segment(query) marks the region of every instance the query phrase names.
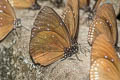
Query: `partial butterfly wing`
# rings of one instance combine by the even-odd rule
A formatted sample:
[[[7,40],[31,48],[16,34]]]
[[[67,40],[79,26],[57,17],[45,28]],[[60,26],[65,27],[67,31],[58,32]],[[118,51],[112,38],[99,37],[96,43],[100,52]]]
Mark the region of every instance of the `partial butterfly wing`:
[[[89,6],[90,0],[79,0],[79,8],[85,9],[86,8]]]
[[[115,65],[115,64],[108,60],[103,58],[100,58],[95,61],[93,63],[90,70],[90,80],[120,80],[120,70],[118,70],[118,69]],[[119,63],[120,65],[120,62]]]
[[[35,63],[38,63],[44,66],[48,65],[54,62],[64,56],[64,49],[69,47],[71,46],[70,37],[67,29],[61,19],[56,12],[52,9],[48,7],[44,7],[38,14],[38,16],[36,18],[34,23],[35,27],[33,27],[31,35],[30,48],[30,54],[32,57]]]
[[[62,14],[63,20],[64,22],[69,31],[70,35],[72,40],[76,38],[77,38],[77,34],[78,30],[77,32],[79,25],[79,10],[78,6],[79,8],[78,1],[79,0],[67,0],[67,4],[65,8],[65,11],[63,11],[63,16]]]
[[[110,43],[108,38],[103,34],[102,34],[98,36],[94,42],[92,47],[91,56],[91,63],[92,63],[96,60],[100,58],[104,58],[110,61],[120,70],[120,61],[114,48],[112,44]]]
[[[12,30],[14,26],[14,22],[16,18],[15,15],[14,11],[11,6],[7,0],[0,0],[0,40],[1,40],[6,37],[8,33]]]
[[[107,29],[103,29],[103,31],[108,30],[106,31],[110,30],[108,31],[110,32],[112,36],[111,36],[113,40],[111,41],[113,45],[115,45],[117,40],[117,28],[116,17],[114,11],[114,10],[111,4],[104,4],[98,8],[94,19],[92,24],[91,25],[89,29],[88,37],[88,41],[90,44],[91,45],[93,44],[91,43],[95,40],[94,39],[97,35],[98,33],[99,35],[98,30],[96,34],[95,30],[96,32],[96,27],[102,26],[102,27],[107,25],[108,28]],[[100,24],[100,23],[104,23],[105,25]],[[102,19],[100,20],[95,20],[97,19]],[[109,33],[105,35],[109,36],[108,35]]]
[[[112,4],[104,4],[102,5],[97,9],[96,14],[96,18],[97,16],[105,20],[109,27],[112,34],[112,37],[114,41],[113,45],[114,44],[115,46],[117,39],[117,25],[115,12],[113,7]]]
[[[98,17],[95,17],[93,20],[93,21],[90,26],[89,28],[88,37],[88,41],[90,45],[92,45],[96,38],[99,34],[103,34],[106,35],[106,36],[109,40],[110,43],[114,44],[114,43],[113,39],[111,35],[112,35],[112,33],[110,29],[108,23],[107,25],[106,21]]]
[[[119,77],[120,73],[120,60],[117,55],[115,50],[112,44],[108,42],[110,41],[107,40],[109,40],[104,34],[100,34],[96,39],[93,44],[91,54],[91,61],[90,76],[90,80],[95,80],[93,79],[102,80],[120,80],[120,75]]]
[[[110,4],[108,3],[112,4],[114,0],[97,0],[93,8],[95,10],[97,10],[97,8],[104,4]]]
[[[9,1],[13,7],[18,8],[32,8],[33,6],[37,8],[38,7],[39,7],[36,0],[9,0]],[[36,7],[36,5],[37,5],[37,6]]]

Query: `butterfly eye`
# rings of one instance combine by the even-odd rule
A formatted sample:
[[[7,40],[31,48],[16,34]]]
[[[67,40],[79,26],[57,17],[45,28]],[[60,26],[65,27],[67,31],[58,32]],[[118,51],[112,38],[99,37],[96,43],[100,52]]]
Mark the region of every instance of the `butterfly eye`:
[[[22,8],[28,8],[36,10],[41,8],[40,7],[40,6],[37,2],[37,0],[9,0],[10,4],[14,7],[19,9]]]

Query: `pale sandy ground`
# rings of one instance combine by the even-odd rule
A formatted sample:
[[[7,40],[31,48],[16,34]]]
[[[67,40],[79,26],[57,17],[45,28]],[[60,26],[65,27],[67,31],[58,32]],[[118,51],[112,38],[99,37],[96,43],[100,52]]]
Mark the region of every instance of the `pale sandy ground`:
[[[17,31],[18,36],[16,36],[15,30],[10,33],[2,43],[0,43],[0,52],[2,55],[1,57],[0,55],[0,60],[3,60],[2,64],[1,62],[0,64],[4,66],[4,68],[2,68],[0,67],[4,73],[0,74],[6,77],[3,79],[4,78],[0,76],[0,80],[89,80],[89,76],[90,60],[90,47],[87,42],[87,37],[89,25],[87,20],[88,14],[81,10],[80,11],[80,22],[79,37],[78,41],[80,45],[80,50],[78,56],[82,61],[79,61],[76,57],[75,55],[63,61],[60,60],[46,67],[42,67],[39,65],[34,65],[34,64],[31,59],[29,53],[29,45],[31,30],[32,29],[34,20],[39,10],[35,11],[26,9],[22,10],[19,10],[15,9],[17,17],[21,19],[21,24],[22,22],[23,27],[19,28],[16,28],[16,33]],[[43,5],[47,5],[54,8],[57,13],[61,14],[63,8],[59,9],[55,8],[52,4],[47,1],[45,2],[38,2]]]

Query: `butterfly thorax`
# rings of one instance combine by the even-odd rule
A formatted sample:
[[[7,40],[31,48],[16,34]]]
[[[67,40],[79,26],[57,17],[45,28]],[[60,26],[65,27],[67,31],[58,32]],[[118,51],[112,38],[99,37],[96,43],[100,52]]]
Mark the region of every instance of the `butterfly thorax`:
[[[64,53],[64,58],[66,59],[68,57],[72,56],[72,55],[77,53],[79,49],[78,47],[78,43],[76,42],[72,44],[69,48],[65,48]]]

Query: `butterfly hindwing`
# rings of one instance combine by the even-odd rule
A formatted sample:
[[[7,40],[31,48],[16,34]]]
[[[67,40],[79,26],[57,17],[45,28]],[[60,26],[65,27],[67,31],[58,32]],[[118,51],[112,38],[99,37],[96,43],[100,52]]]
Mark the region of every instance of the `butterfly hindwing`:
[[[90,80],[120,80],[120,72],[113,63],[108,60],[107,60],[103,58],[98,58],[100,59],[95,60],[91,67],[90,72]]]

